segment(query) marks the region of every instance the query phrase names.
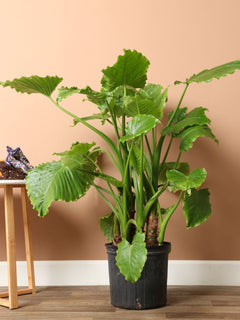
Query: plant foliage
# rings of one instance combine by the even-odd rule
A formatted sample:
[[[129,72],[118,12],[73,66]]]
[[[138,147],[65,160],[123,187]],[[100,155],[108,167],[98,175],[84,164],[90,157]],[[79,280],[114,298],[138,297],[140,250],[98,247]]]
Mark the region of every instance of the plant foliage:
[[[52,202],[57,200],[74,201],[82,197],[93,186],[110,208],[110,213],[100,219],[100,228],[108,240],[118,245],[117,258],[117,266],[128,281],[135,282],[139,278],[147,257],[146,243],[151,226],[149,216],[159,219],[157,227],[159,246],[163,243],[167,225],[171,217],[182,202],[187,228],[198,226],[211,215],[211,208],[208,189],[200,189],[206,178],[206,169],[197,168],[191,172],[189,164],[181,161],[182,152],[188,152],[198,138],[205,137],[218,142],[210,127],[211,122],[206,113],[207,109],[203,107],[196,107],[189,110],[181,105],[187,90],[192,83],[208,82],[215,78],[219,79],[240,69],[240,60],[235,61],[194,74],[183,82],[178,81],[174,83],[186,85],[176,107],[168,113],[168,122],[164,127],[161,123],[168,97],[168,88],[164,88],[159,84],[147,83],[147,71],[150,63],[148,59],[135,50],[124,50],[124,54],[119,56],[116,63],[102,70],[101,88],[98,92],[87,86],[83,88],[62,86],[58,90],[56,99],[52,99],[52,94],[63,79],[56,76],[39,77],[39,76],[24,77],[0,83],[4,87],[10,87],[21,93],[39,93],[48,97],[55,106],[72,118],[75,125],[81,124],[91,130],[108,144],[108,150],[102,149],[93,143],[75,143],[65,152],[55,153],[61,160],[41,164],[29,171],[27,178],[27,191],[34,208],[38,211],[40,216],[46,215]],[[73,95],[77,94],[96,105],[97,112],[83,118],[71,113],[60,105],[61,101]],[[104,152],[113,163],[120,176],[119,180],[103,172],[97,161],[100,152]],[[111,124],[116,135],[112,139],[90,122],[95,119]],[[177,198],[175,203],[165,209],[161,207],[161,200],[165,191],[174,192]],[[168,160],[169,153],[174,139],[179,140],[179,149],[176,161]],[[102,179],[106,184],[98,183]]]

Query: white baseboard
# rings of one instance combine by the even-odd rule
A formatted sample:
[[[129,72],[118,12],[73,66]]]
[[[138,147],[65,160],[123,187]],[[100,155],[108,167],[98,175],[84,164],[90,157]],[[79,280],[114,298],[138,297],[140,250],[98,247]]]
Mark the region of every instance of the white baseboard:
[[[109,285],[108,272],[108,268],[107,261],[103,260],[92,260],[84,261],[75,260],[71,261],[34,261],[36,285],[39,286],[56,286],[79,285]],[[168,278],[168,285],[213,285],[236,286],[240,286],[240,261],[221,261],[171,260],[169,261]],[[26,262],[18,261],[17,264],[17,270],[18,286],[27,286],[27,271]],[[8,286],[7,266],[6,262],[0,262],[0,286]]]

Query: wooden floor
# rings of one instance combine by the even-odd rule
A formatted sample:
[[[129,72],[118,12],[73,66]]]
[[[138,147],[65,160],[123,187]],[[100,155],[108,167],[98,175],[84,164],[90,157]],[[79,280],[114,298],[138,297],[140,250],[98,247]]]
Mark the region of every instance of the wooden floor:
[[[156,309],[139,311],[131,310],[126,310],[113,307],[110,303],[109,288],[105,286],[86,287],[82,286],[72,287],[39,287],[36,294],[25,295],[19,297],[19,309],[11,310],[5,307],[0,307],[0,319],[9,320],[32,320],[39,319],[50,320],[54,319],[93,320],[97,319],[136,320],[147,319],[145,320],[178,319],[194,319],[198,320],[215,319],[240,320],[240,287],[226,287],[172,286],[168,287],[168,302],[166,307]]]

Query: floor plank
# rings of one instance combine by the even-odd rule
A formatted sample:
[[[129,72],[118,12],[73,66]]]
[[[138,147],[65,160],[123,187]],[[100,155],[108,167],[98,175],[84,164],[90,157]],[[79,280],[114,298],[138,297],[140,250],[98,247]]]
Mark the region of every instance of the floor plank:
[[[71,319],[76,320],[121,320],[163,320],[181,320],[185,319],[198,320],[205,320],[212,319],[219,320],[223,319],[232,320],[240,320],[240,287],[179,286],[168,286],[168,299],[167,306],[157,309],[137,311],[139,310],[127,310],[114,307],[110,304],[109,286],[70,286],[68,287],[38,287],[35,295],[30,294],[18,297],[19,309],[11,310],[5,307],[0,307],[0,319],[9,320],[37,320],[41,319],[48,320],[56,319],[63,320],[67,320]],[[7,290],[2,287],[1,291]]]

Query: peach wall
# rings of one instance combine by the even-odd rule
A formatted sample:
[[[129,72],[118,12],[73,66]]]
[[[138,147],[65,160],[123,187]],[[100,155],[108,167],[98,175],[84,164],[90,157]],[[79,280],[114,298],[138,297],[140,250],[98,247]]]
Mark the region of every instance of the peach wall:
[[[88,84],[98,90],[101,77],[101,69],[115,62],[117,55],[122,54],[122,48],[136,49],[148,57],[151,62],[149,74],[149,81],[171,86],[169,90],[169,108],[177,102],[181,88],[172,86],[174,80],[181,80],[195,72],[240,58],[240,21],[239,16],[240,4],[239,0],[167,0],[114,0],[42,0],[6,1],[0,0],[1,47],[0,56],[0,81],[27,75],[58,75],[64,78],[64,85],[83,87]],[[183,214],[180,209],[170,223],[166,239],[174,244],[170,259],[184,259],[235,260],[240,259],[239,211],[240,143],[240,71],[220,81],[215,80],[209,84],[193,85],[183,102],[184,106],[203,106],[208,108],[214,132],[220,141],[219,147],[211,141],[200,139],[188,155],[193,167],[204,167],[209,171],[206,185],[210,186],[213,215],[199,228],[186,230]],[[1,101],[0,146],[0,159],[6,156],[5,146],[21,146],[34,165],[53,159],[52,154],[69,148],[72,143],[78,140],[88,142],[95,141],[103,146],[104,142],[84,127],[78,126],[71,128],[71,120],[54,107],[45,97],[38,95],[21,95],[9,89],[0,88]],[[31,208],[31,219],[34,255],[35,260],[44,260],[105,259],[104,238],[98,228],[98,217],[108,213],[108,209],[94,190],[90,190],[86,197],[72,204],[54,203],[47,218],[41,219]],[[95,106],[89,103],[82,103],[81,98],[73,96],[65,105],[81,116],[95,111]],[[19,196],[16,192],[16,218],[18,259],[24,259]],[[5,260],[3,220],[3,200],[1,195],[0,202],[0,258]],[[111,173],[112,168],[105,158],[104,164]],[[170,196],[164,200],[169,204],[173,200]],[[110,129],[106,127],[106,132],[111,135]]]

